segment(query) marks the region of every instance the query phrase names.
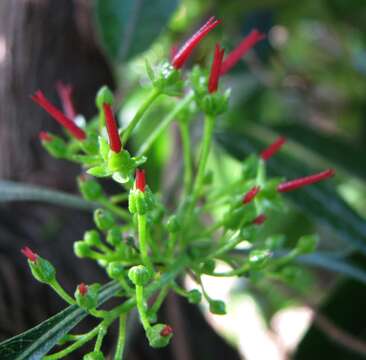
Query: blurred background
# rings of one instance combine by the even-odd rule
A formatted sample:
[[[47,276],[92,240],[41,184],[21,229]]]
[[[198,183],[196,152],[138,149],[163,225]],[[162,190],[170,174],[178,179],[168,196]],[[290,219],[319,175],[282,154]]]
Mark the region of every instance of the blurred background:
[[[41,148],[37,135],[42,129],[60,133],[59,127],[31,102],[29,97],[36,89],[42,89],[52,101],[60,105],[55,86],[59,80],[74,86],[73,99],[78,112],[88,118],[96,114],[94,99],[99,86],[107,85],[116,91],[120,103],[119,120],[122,125],[127,122],[149,89],[144,60],[154,64],[169,58],[172,47],[180,44],[212,14],[222,20],[222,24],[200,44],[188,66],[210,63],[215,43],[220,41],[228,53],[255,27],[268,36],[223,79],[223,85],[233,89],[229,113],[220,118],[216,135],[216,160],[210,163],[217,184],[223,184],[239,170],[239,163],[248,153],[257,152],[278,135],[287,136],[288,143],[281,154],[268,163],[271,175],[295,178],[330,166],[337,170],[336,179],[287,195],[288,205],[285,215],[272,214],[263,230],[262,237],[283,236],[289,244],[303,234],[319,232],[321,241],[316,253],[302,257],[282,279],[221,280],[206,278],[208,292],[214,297],[228,300],[228,315],[223,317],[209,315],[204,305],[199,311],[171,295],[161,313],[176,330],[174,340],[169,348],[159,352],[149,349],[139,326],[131,322],[127,359],[278,359],[362,359],[366,357],[366,222],[366,3],[362,0],[263,0],[259,1],[219,0],[1,0],[0,6],[0,338],[5,339],[23,331],[61,310],[64,306],[50,290],[34,282],[18,250],[27,243],[52,261],[59,270],[61,281],[70,292],[79,281],[103,281],[103,272],[87,261],[77,262],[72,253],[72,245],[91,224],[89,211],[71,202],[45,202],[41,194],[45,188],[76,194],[75,178],[81,170],[68,163],[50,158]],[[150,152],[147,172],[153,189],[167,189],[174,194],[174,174],[178,173],[175,127],[162,136]],[[169,102],[162,98],[146,118],[131,146],[132,151],[161,119],[161,114],[169,108]],[[191,130],[199,134],[198,120]],[[106,349],[114,342],[112,333]]]

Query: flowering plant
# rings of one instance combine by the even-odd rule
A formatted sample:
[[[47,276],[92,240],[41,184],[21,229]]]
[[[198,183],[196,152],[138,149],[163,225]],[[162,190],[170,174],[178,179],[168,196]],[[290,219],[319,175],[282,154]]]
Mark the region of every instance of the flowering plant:
[[[74,295],[68,294],[57,280],[56,271],[51,263],[27,247],[22,249],[35,279],[50,286],[65,302],[98,319],[100,324],[84,334],[67,334],[58,342],[63,348],[44,357],[49,360],[63,358],[96,337],[94,351],[85,355],[84,359],[104,359],[102,348],[103,339],[112,323],[119,320],[119,332],[114,359],[121,359],[123,355],[127,314],[136,307],[149,344],[156,349],[168,345],[175,331],[170,325],[157,322],[157,313],[169,291],[174,291],[194,305],[207,300],[210,312],[220,315],[226,314],[225,302],[212,298],[206,291],[201,277],[205,274],[215,277],[237,277],[275,276],[281,279],[291,275],[291,262],[299,255],[311,252],[316,248],[317,238],[314,234],[301,237],[290,251],[284,251],[283,237],[270,237],[264,241],[258,237],[258,230],[265,221],[269,210],[283,211],[283,194],[334,176],[334,171],[330,169],[303,178],[287,181],[280,178],[269,178],[266,173],[266,165],[285,143],[285,139],[280,137],[258,155],[254,154],[243,160],[241,175],[223,188],[215,186],[207,166],[212,145],[216,119],[228,110],[230,91],[221,91],[220,79],[253,47],[266,36],[255,29],[226,57],[220,43],[216,45],[210,70],[196,66],[189,74],[182,70],[192,52],[203,39],[221,23],[212,17],[175,53],[170,62],[161,64],[155,68],[146,62],[146,69],[151,82],[151,91],[126,128],[119,129],[114,114],[115,96],[104,86],[95,97],[99,116],[89,122],[79,121],[72,103],[70,87],[60,83],[58,89],[65,111],[59,111],[39,90],[31,98],[66,129],[66,139],[47,132],[40,133],[41,144],[54,157],[75,162],[81,165],[83,173],[77,180],[83,198],[98,205],[94,213],[95,229],[88,230],[82,240],[73,243],[76,257],[92,259],[104,268],[112,282],[106,285],[82,283],[76,286]],[[159,136],[174,120],[178,123],[181,135],[183,158],[183,180],[177,208],[169,209],[158,193],[153,193],[146,180],[153,174],[145,174],[144,167],[149,149]],[[170,97],[175,104],[173,108],[148,137],[136,154],[130,154],[126,146],[144,115],[157,98],[164,95]],[[201,112],[204,116],[204,128],[198,155],[193,151],[190,133],[190,124]],[[121,186],[121,193],[108,197],[97,178],[111,178]],[[189,291],[180,286],[178,278],[188,273],[197,284],[197,288]],[[111,296],[117,297],[121,303],[108,311],[100,306]],[[224,272],[216,270],[220,261],[232,268]],[[122,204],[128,200],[128,208]],[[235,251],[240,247],[244,252]]]

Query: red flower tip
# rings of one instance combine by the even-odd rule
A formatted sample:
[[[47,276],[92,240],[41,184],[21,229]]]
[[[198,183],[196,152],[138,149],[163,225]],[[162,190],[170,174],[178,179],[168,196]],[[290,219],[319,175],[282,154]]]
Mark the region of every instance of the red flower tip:
[[[116,121],[110,104],[104,102],[103,106],[104,114],[105,114],[106,126],[109,139],[110,149],[115,152],[118,153],[121,151],[122,147],[121,141],[118,130]]]
[[[83,296],[87,294],[88,290],[88,286],[84,283],[80,283],[78,286],[78,290],[80,294],[81,295]]]
[[[286,192],[290,191],[295,190],[301,187],[313,184],[331,177],[335,174],[335,170],[333,169],[327,169],[325,171],[305,177],[285,182],[278,185],[277,190],[279,192]]]
[[[38,254],[34,253],[30,248],[26,246],[21,249],[22,254],[27,257],[28,260],[35,263],[38,258]]]
[[[138,188],[141,192],[145,192],[146,182],[145,175],[145,171],[140,169],[136,169],[136,173],[135,184],[137,190]]]
[[[259,186],[255,186],[247,192],[244,196],[242,201],[244,205],[249,203],[253,200],[260,190],[260,188]]]
[[[43,142],[49,142],[53,140],[53,136],[47,132],[45,131],[41,131],[39,134],[39,139]]]
[[[239,45],[231,52],[228,55],[224,61],[221,68],[221,76],[227,73],[243,56],[259,42],[265,38],[264,34],[255,29],[250,32],[250,34],[245,37]]]
[[[56,89],[58,93],[60,99],[62,103],[63,109],[66,116],[71,119],[74,120],[76,116],[76,112],[75,109],[72,99],[73,87],[72,85],[63,83],[62,81],[58,81],[56,84]]]
[[[265,214],[261,214],[257,216],[252,222],[252,224],[259,225],[263,224],[264,222],[267,218]]]
[[[285,143],[286,142],[286,138],[282,137],[278,137],[275,141],[275,142],[270,145],[265,149],[261,152],[261,158],[265,161],[266,161],[278,152]]]
[[[173,334],[173,329],[169,325],[165,325],[163,329],[161,330],[160,334],[161,336],[166,337],[172,334]]]
[[[188,39],[185,43],[175,55],[171,62],[172,66],[176,69],[180,69],[188,59],[194,49],[203,38],[222,21],[215,19],[215,17],[211,17],[192,37]]]
[[[212,93],[217,91],[218,87],[220,72],[224,55],[224,49],[220,48],[220,44],[216,44],[213,62],[211,68],[211,70],[208,85],[208,89],[209,93]]]
[[[44,110],[60,124],[68,130],[72,136],[79,140],[84,140],[86,137],[86,133],[73,122],[51,103],[49,102],[42,92],[42,91],[38,90],[35,94],[31,96],[31,99],[44,109]]]

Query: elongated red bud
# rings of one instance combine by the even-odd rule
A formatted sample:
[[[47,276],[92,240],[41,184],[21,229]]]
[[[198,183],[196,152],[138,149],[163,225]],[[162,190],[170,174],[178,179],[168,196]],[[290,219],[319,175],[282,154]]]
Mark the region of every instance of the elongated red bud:
[[[290,191],[295,190],[301,187],[313,184],[331,177],[335,174],[335,170],[333,169],[327,169],[325,171],[305,177],[289,181],[279,184],[277,188],[278,192],[286,192]]]
[[[224,53],[224,49],[221,49],[219,44],[216,44],[213,62],[211,68],[211,70],[208,85],[208,89],[209,93],[217,92],[219,80],[220,75],[220,71],[222,64]]]
[[[261,152],[261,158],[265,161],[266,161],[278,152],[285,143],[286,142],[286,138],[282,137],[278,137],[274,142]]]
[[[221,67],[221,76],[227,73],[248,51],[254,47],[257,43],[265,38],[264,34],[255,29],[250,32],[249,36],[248,34],[242,41],[233,51],[228,54]]]
[[[257,216],[252,222],[252,224],[259,225],[263,224],[264,222],[267,218],[265,214],[261,214]]]
[[[260,190],[260,188],[259,186],[255,186],[247,192],[244,196],[242,201],[244,205],[249,203],[253,200]]]
[[[64,114],[72,120],[74,120],[77,114],[76,113],[72,98],[73,89],[72,85],[63,83],[62,81],[58,81],[56,84],[56,89],[58,93],[60,99],[62,103]]]
[[[27,257],[28,260],[32,262],[36,262],[38,258],[38,254],[34,253],[30,248],[26,246],[21,249],[22,254]]]
[[[111,107],[109,103],[104,103],[103,105],[104,115],[105,113],[106,126],[109,139],[109,142],[111,150],[117,153],[121,152],[122,146],[121,141],[118,130],[116,121]]]
[[[83,296],[87,294],[88,292],[88,286],[84,283],[80,283],[78,286],[78,290],[80,294],[81,295]]]
[[[45,131],[41,131],[39,134],[39,139],[43,142],[49,142],[53,140],[53,136],[47,132]]]
[[[42,91],[39,90],[30,98],[40,106],[52,117],[60,124],[68,130],[72,136],[79,140],[84,140],[86,137],[86,133],[73,122],[51,103],[47,100]]]
[[[176,69],[180,69],[188,59],[194,49],[203,38],[222,21],[215,19],[215,17],[211,17],[191,38],[189,38],[176,54],[171,62],[172,66]]]
[[[140,169],[136,169],[136,176],[135,181],[136,189],[138,189],[142,192],[145,192],[146,182],[145,175],[145,171]]]
[[[168,336],[172,334],[173,334],[173,330],[172,327],[168,326],[170,325],[165,325],[165,327],[161,330],[160,335],[164,337]]]

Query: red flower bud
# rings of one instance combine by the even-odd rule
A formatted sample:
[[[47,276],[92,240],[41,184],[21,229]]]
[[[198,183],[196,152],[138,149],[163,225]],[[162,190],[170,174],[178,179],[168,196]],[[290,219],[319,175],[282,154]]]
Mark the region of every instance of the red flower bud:
[[[193,50],[204,37],[222,21],[215,19],[215,17],[211,17],[192,37],[187,40],[174,57],[171,63],[175,69],[180,69],[184,64],[187,60],[191,54]]]
[[[137,190],[138,188],[141,192],[145,192],[146,181],[145,178],[145,172],[144,170],[136,169],[136,173],[135,184]]]
[[[265,214],[261,214],[257,216],[252,222],[252,224],[259,225],[263,224],[264,222],[267,218]]]
[[[74,120],[76,116],[76,113],[74,105],[72,99],[73,88],[72,85],[63,83],[62,81],[58,81],[56,84],[56,89],[58,93],[60,99],[62,103],[63,109],[66,116],[71,119]]]
[[[88,290],[88,286],[84,283],[80,283],[78,286],[78,290],[80,294],[81,295],[83,296],[87,294]]]
[[[81,129],[71,120],[67,117],[58,109],[54,105],[48,101],[42,92],[39,90],[30,98],[40,106],[51,116],[60,124],[64,127],[70,132],[72,136],[79,140],[84,140],[86,137],[86,133]]]
[[[39,139],[43,142],[49,142],[53,140],[53,136],[49,134],[49,133],[45,131],[41,131],[39,134]]]
[[[327,169],[325,171],[305,177],[293,180],[279,184],[277,188],[278,192],[286,192],[290,191],[295,190],[301,187],[313,184],[326,179],[333,176],[335,174],[335,170],[333,169]]]
[[[255,29],[254,28],[248,36],[244,38],[240,44],[231,52],[228,55],[224,61],[221,67],[221,76],[227,73],[244,55],[260,41],[264,39],[266,36]]]
[[[286,141],[287,140],[283,137],[278,137],[275,141],[275,142],[270,145],[265,149],[261,152],[261,158],[265,161],[266,161],[278,152],[285,143]]]
[[[244,205],[249,203],[253,200],[260,190],[260,188],[259,186],[255,186],[247,192],[244,196],[242,201]]]
[[[36,262],[38,258],[38,254],[34,253],[30,248],[26,246],[21,249],[22,254],[27,257],[28,260],[32,262]]]
[[[103,103],[103,108],[105,116],[107,132],[108,132],[109,142],[111,150],[117,153],[121,152],[122,146],[115,118],[114,117],[113,112],[111,106],[107,103]]]
[[[171,335],[173,333],[173,329],[168,325],[164,325],[166,326],[161,330],[160,335],[164,337]]]
[[[216,44],[213,62],[211,68],[211,70],[208,85],[208,89],[209,93],[212,93],[217,91],[218,87],[220,72],[224,54],[224,49],[221,49],[219,44]]]

